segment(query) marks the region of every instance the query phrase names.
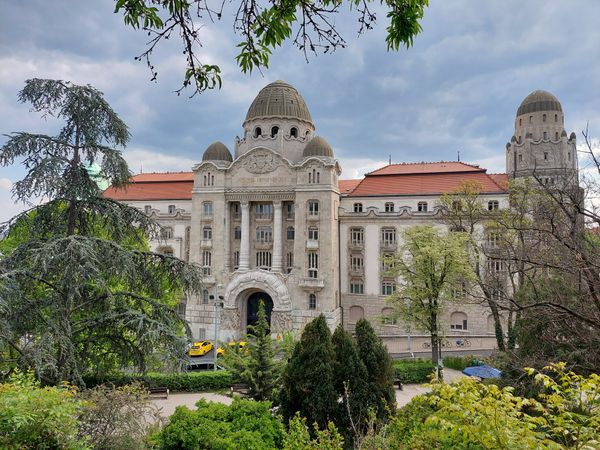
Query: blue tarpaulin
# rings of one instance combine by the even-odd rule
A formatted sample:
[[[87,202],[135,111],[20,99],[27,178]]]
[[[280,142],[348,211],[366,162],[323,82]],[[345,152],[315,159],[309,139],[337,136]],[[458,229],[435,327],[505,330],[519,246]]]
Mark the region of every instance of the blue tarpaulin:
[[[481,378],[500,378],[501,374],[501,371],[495,368],[485,365],[480,366],[473,366],[465,368],[463,371],[464,374]]]

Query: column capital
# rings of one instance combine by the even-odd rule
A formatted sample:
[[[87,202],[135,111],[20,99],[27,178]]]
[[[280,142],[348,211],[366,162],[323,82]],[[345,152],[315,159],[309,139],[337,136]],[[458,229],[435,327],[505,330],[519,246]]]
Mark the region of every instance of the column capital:
[[[241,207],[244,208],[248,208],[250,203],[250,201],[246,200],[241,200],[240,203]]]
[[[277,207],[281,207],[282,205],[282,201],[280,200],[276,200],[272,201],[273,206]]]

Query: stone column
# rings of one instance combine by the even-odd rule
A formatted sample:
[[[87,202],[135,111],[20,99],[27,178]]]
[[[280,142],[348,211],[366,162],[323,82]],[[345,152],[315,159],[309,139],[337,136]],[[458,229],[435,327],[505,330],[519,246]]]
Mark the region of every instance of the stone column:
[[[223,254],[224,262],[224,269],[226,273],[229,273],[231,269],[230,242],[231,240],[231,229],[230,225],[231,221],[230,214],[231,205],[229,201],[225,201],[224,222],[224,256]]]
[[[272,272],[282,272],[283,260],[282,250],[283,246],[282,225],[282,201],[274,201],[273,204],[274,211],[273,234],[273,244],[272,267]]]
[[[241,234],[240,253],[239,270],[249,270],[250,266],[250,215],[250,205],[248,201],[241,201],[241,212],[242,216],[241,225]]]

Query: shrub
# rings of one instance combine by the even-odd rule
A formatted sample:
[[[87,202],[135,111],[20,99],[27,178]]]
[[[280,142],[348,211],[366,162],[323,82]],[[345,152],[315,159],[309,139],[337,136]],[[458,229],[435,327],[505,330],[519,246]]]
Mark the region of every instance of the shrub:
[[[231,386],[232,382],[232,378],[230,373],[226,371],[208,371],[206,372],[162,373],[149,373],[145,376],[124,374],[116,374],[99,377],[93,376],[85,376],[84,380],[88,388],[103,384],[111,384],[118,387],[138,382],[147,388],[156,387],[166,387],[172,391],[194,392],[211,391],[225,389]]]
[[[306,424],[306,419],[302,418],[297,414],[289,421],[289,429],[285,436],[283,447],[284,450],[342,450],[344,447],[344,440],[333,423],[330,421],[326,429],[319,430],[315,423],[313,432],[316,439],[312,439],[308,428]]]
[[[75,389],[67,385],[63,385],[59,387],[41,387],[31,374],[17,374],[9,379],[9,383],[0,384],[0,448],[7,449],[42,449],[59,448],[80,449],[87,448],[84,442],[77,438],[78,428],[77,415],[83,403],[77,399]]]
[[[102,385],[82,392],[79,397],[85,401],[85,406],[79,416],[80,426],[79,435],[86,438],[95,450],[114,449],[142,450],[148,447],[146,439],[153,429],[160,426],[161,418],[158,407],[150,401],[146,390],[140,383],[116,388],[109,387]]]
[[[479,358],[473,355],[468,355],[466,356],[445,356],[443,359],[444,366],[453,369],[461,371],[468,367],[482,365],[483,363]]]
[[[261,450],[281,448],[283,442],[284,428],[281,422],[270,414],[270,403],[247,400],[235,399],[231,406],[207,402],[203,400],[197,402],[197,410],[191,410],[184,406],[177,407],[168,424],[158,433],[152,439],[158,449],[218,449],[225,450],[252,449]]]
[[[432,374],[435,370],[433,363],[429,360],[419,359],[414,359],[410,360],[397,360],[393,362],[393,366],[396,378],[400,379],[403,384],[425,383],[429,381]]]

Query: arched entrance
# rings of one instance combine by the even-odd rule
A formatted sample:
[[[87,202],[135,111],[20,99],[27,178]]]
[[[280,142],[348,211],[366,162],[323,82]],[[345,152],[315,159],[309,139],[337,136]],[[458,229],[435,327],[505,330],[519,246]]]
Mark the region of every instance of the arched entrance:
[[[253,293],[249,296],[247,300],[246,317],[246,322],[247,326],[252,326],[257,324],[258,318],[259,305],[261,300],[264,302],[265,310],[267,318],[269,325],[271,324],[271,315],[273,308],[273,300],[268,294],[264,292],[259,291]],[[248,328],[246,332],[251,332]]]

